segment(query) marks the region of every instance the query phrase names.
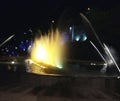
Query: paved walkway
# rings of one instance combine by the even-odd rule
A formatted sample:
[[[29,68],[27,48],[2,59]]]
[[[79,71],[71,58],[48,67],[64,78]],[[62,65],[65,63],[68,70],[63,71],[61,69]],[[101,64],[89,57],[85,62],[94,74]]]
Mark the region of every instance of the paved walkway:
[[[0,101],[119,101],[120,97],[120,94],[117,92],[116,91],[113,85],[114,84],[113,80],[115,79],[111,78],[108,80],[112,81],[109,87],[107,88],[106,89],[105,79],[103,78],[73,78],[55,77],[39,76],[28,74],[23,74],[19,80],[13,80],[11,83],[10,79],[8,82],[3,82],[5,81],[0,82]]]

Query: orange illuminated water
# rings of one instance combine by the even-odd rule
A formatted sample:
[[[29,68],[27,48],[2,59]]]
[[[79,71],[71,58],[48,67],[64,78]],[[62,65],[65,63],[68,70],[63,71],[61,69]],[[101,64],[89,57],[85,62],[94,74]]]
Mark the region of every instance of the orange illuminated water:
[[[63,66],[63,57],[65,54],[65,46],[61,43],[63,43],[64,39],[58,30],[54,31],[56,32],[51,31],[50,33],[49,31],[47,35],[44,35],[39,38],[36,38],[33,45],[31,53],[31,60],[36,63],[40,65],[40,63],[46,64],[51,66],[49,67],[52,68],[50,67],[55,68],[62,68]],[[41,68],[41,66],[36,67],[39,68]],[[45,66],[44,68],[46,68]],[[48,66],[47,68],[49,68]]]

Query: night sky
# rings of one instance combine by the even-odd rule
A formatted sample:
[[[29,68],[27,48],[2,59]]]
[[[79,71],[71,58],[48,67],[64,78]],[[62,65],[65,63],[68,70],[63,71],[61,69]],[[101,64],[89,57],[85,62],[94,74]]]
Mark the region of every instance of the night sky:
[[[49,24],[50,24],[52,20],[58,20],[63,11],[68,8],[71,7],[78,9],[78,11],[82,12],[88,8],[88,7],[97,8],[101,9],[102,10],[114,8],[114,7],[119,5],[120,4],[119,1],[115,0],[110,1],[110,0],[74,0],[38,0],[40,1],[34,0],[1,0],[0,3],[0,32],[12,32],[20,30],[24,30],[25,28],[32,27],[34,28],[40,26],[47,28]]]

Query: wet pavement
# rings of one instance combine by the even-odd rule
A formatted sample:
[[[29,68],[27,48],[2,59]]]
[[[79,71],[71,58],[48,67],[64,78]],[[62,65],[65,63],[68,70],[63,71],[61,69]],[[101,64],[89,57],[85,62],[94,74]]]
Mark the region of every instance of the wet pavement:
[[[73,100],[78,101],[119,101],[120,97],[120,86],[119,88],[120,81],[119,79],[112,77],[88,77],[62,77],[46,76],[42,76],[28,73],[24,73],[13,72],[9,73],[5,73],[0,81],[0,101],[75,101]],[[6,74],[8,76],[4,77]]]

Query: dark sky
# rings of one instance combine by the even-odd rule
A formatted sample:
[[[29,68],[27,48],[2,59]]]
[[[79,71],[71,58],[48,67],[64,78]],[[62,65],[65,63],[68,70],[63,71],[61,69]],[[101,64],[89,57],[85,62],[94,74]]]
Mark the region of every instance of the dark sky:
[[[109,9],[119,5],[119,0],[75,0],[77,1],[73,0],[37,0],[39,1],[35,0],[0,0],[0,32],[11,32],[15,30],[21,30],[25,28],[26,27],[30,26],[35,27],[41,25],[39,26],[47,27],[47,24],[51,22],[51,20],[56,19],[58,19],[60,15],[61,15],[64,10],[70,7],[76,8],[80,11],[84,11],[85,9],[89,7],[96,8],[105,9]]]

